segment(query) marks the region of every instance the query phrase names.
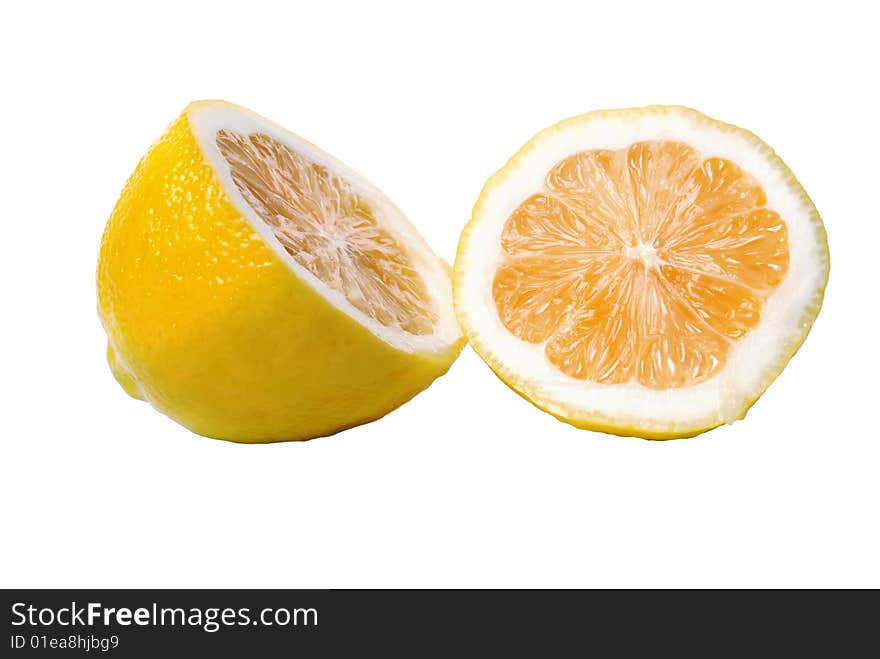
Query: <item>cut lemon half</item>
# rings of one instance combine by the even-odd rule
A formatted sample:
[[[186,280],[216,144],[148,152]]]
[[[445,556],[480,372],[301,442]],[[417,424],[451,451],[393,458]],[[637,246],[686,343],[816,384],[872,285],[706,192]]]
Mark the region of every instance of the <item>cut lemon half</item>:
[[[438,259],[402,213],[379,191],[352,170],[304,140],[248,110],[223,102],[192,103],[140,162],[110,217],[102,242],[98,268],[99,312],[108,336],[110,366],[123,388],[196,432],[212,437],[248,442],[308,439],[378,418],[413,396],[450,367],[463,342],[453,311],[448,267]]]
[[[826,238],[820,215],[792,173],[767,145],[751,133],[682,107],[650,107],[585,114],[559,123],[535,136],[486,184],[461,237],[453,275],[455,308],[470,343],[501,379],[535,405],[576,426],[618,434],[657,439],[691,436],[740,418],[773,381],[804,340],[820,308],[830,266]]]

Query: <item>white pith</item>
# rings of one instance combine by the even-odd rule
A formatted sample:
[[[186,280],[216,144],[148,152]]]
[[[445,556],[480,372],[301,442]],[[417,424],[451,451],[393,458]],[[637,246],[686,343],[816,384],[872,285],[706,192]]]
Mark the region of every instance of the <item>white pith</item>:
[[[711,120],[695,111],[674,107],[654,108],[594,113],[563,122],[539,134],[487,183],[460,243],[455,273],[456,308],[476,349],[505,380],[548,411],[570,420],[655,433],[687,433],[742,418],[749,405],[764,391],[807,332],[820,302],[829,270],[821,220],[798,183],[770,149],[751,134]],[[595,149],[619,149],[648,139],[678,141],[692,145],[704,158],[719,157],[732,161],[754,177],[764,189],[767,199],[766,207],[779,213],[788,227],[790,261],[787,277],[765,303],[761,323],[736,344],[724,367],[714,378],[693,386],[662,390],[649,389],[635,381],[609,386],[573,378],[562,373],[544,354],[545,343],[531,344],[512,335],[500,321],[491,291],[495,273],[506,258],[499,239],[506,220],[525,199],[542,189],[548,171],[567,156]],[[644,249],[629,256],[651,260],[653,255]]]
[[[231,201],[260,236],[298,277],[339,310],[354,319],[382,340],[400,350],[413,353],[441,351],[458,341],[461,335],[452,310],[452,293],[447,270],[402,213],[374,186],[348,167],[307,141],[247,109],[220,101],[204,101],[191,104],[186,111],[195,136],[214,169]],[[382,324],[350,303],[343,293],[328,286],[297,262],[282,245],[269,225],[264,222],[244,198],[233,181],[229,165],[217,146],[215,138],[217,131],[222,129],[232,130],[244,135],[263,133],[344,179],[360,197],[368,203],[377,221],[405,249],[407,256],[421,276],[438,315],[433,334],[417,335]]]

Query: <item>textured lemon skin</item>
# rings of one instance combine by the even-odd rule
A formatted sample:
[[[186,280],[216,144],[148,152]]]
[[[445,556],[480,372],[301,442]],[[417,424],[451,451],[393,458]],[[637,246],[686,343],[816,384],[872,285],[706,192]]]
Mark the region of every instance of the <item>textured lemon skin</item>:
[[[463,281],[467,276],[464,263],[473,230],[482,220],[487,200],[512,171],[523,165],[545,137],[566,130],[569,126],[608,116],[630,116],[634,118],[646,113],[682,112],[722,130],[736,133],[766,155],[785,176],[787,185],[811,210],[811,221],[821,253],[822,283],[804,309],[797,333],[790,336],[778,362],[762,376],[762,384],[738,411],[736,418],[741,419],[779,375],[804,342],[821,309],[830,270],[830,258],[826,231],[823,222],[810,197],[790,169],[772,149],[751,131],[713,119],[692,108],[680,106],[649,106],[642,108],[596,111],[563,120],[541,131],[530,140],[499,170],[493,174],[485,184],[460,237],[452,277],[455,313],[470,345],[500,379],[516,393],[543,411],[574,427],[613,435],[651,440],[667,440],[691,438],[731,422],[722,418],[709,418],[692,425],[671,427],[638,423],[604,414],[600,411],[587,411],[562,404],[547,397],[541,390],[540,385],[530,381],[504,366],[494,352],[489,338],[482,335],[471,320],[470,313],[462,298]]]
[[[97,279],[100,317],[108,336],[108,361],[117,380],[130,395],[150,402],[156,408],[199,435],[247,443],[307,439],[328,434],[381,417],[415,395],[448,369],[462,348],[463,341],[434,353],[409,353],[394,348],[336,308],[296,276],[269,247],[235,208],[194,137],[185,112],[141,160],[112,212],[101,243]]]

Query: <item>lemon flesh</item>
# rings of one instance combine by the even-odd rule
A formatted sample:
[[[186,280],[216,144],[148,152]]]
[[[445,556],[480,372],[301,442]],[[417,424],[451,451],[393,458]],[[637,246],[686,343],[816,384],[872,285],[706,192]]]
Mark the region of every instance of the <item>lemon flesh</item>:
[[[141,160],[111,214],[101,244],[97,280],[100,317],[108,336],[108,357],[113,374],[128,394],[144,400],[190,430],[209,437],[244,442],[299,440],[322,436],[381,417],[414,396],[451,367],[464,342],[453,315],[448,271],[398,210],[368,182],[309,143],[242,108],[218,101],[192,103]],[[303,263],[330,259],[329,252],[303,253],[309,244],[285,245],[248,192],[217,144],[220,131],[231,132],[255,143],[258,135],[303,160],[305,169],[322,177],[317,203],[344,193],[355,195],[361,212],[358,237],[367,229],[380,236],[383,258],[397,259],[391,276],[368,270],[371,256],[355,249],[351,235],[336,236],[349,261],[336,260],[338,282],[321,270],[311,272]],[[301,209],[286,216],[275,212],[271,221],[300,235],[316,220]],[[271,170],[261,180],[283,181],[286,172]],[[291,205],[269,191],[263,201]],[[329,205],[338,215],[327,221],[342,222],[340,203]]]

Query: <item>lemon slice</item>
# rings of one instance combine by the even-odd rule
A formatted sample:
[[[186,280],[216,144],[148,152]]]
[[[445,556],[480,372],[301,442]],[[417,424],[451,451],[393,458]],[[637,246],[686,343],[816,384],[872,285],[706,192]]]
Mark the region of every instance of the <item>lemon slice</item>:
[[[773,381],[804,340],[820,308],[830,266],[825,231],[814,205],[784,163],[755,135],[680,106],[596,112],[566,120],[538,134],[487,182],[461,237],[453,275],[456,311],[470,343],[502,380],[539,407],[576,426],[655,439],[690,436],[740,418]]]
[[[378,190],[346,166],[304,140],[248,110],[223,102],[199,102],[191,104],[141,161],[112,213],[102,241],[98,270],[99,311],[108,336],[111,369],[125,389],[196,432],[212,437],[249,442],[308,439],[378,418],[416,394],[448,369],[464,342],[453,313],[448,268],[432,252],[403,214]]]

